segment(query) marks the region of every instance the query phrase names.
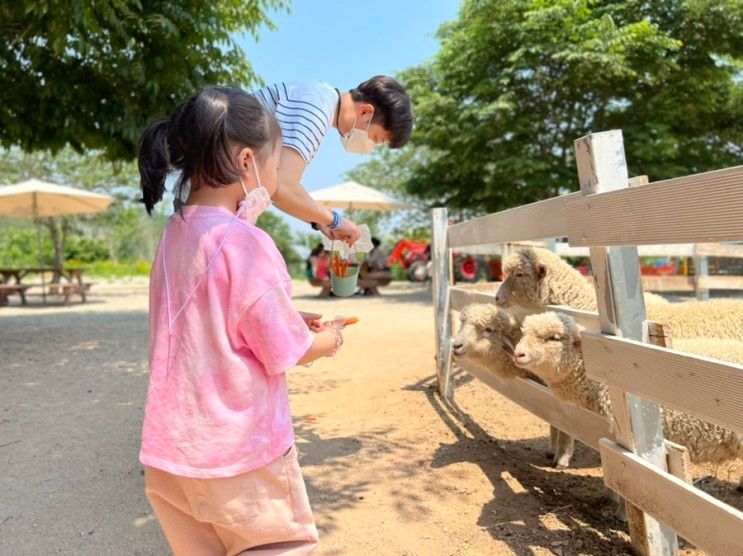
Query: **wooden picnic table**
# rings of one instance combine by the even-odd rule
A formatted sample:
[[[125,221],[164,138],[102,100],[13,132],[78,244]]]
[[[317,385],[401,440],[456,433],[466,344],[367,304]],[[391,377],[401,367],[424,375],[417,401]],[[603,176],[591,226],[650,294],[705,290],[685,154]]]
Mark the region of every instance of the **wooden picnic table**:
[[[65,303],[69,302],[70,297],[74,294],[79,294],[84,302],[86,301],[86,293],[92,284],[83,282],[84,268],[63,268],[59,270],[52,267],[33,267],[29,268],[0,268],[2,279],[0,286],[0,301],[4,302],[9,294],[17,293],[21,296],[22,304],[27,304],[25,292],[31,287],[42,286],[42,294],[45,303],[47,293],[54,294],[60,293],[65,296]],[[39,274],[42,278],[42,283],[24,283],[24,278],[31,274]],[[62,283],[53,283],[54,278],[48,283],[44,280],[44,276],[49,273],[60,276],[66,280]],[[11,280],[15,281],[14,285]]]

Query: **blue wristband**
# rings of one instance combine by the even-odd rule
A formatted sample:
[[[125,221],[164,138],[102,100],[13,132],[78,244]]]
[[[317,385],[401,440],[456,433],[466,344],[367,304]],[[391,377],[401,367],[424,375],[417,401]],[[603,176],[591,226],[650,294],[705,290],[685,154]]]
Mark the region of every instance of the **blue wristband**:
[[[332,210],[333,220],[329,227],[332,230],[339,228],[341,221],[342,217],[341,217],[340,213],[335,210]]]

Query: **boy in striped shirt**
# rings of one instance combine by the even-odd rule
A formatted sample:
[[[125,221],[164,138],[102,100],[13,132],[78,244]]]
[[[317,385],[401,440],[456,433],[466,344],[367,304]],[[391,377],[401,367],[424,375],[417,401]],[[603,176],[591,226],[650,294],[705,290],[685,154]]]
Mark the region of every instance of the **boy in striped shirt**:
[[[347,151],[368,154],[378,145],[384,143],[391,148],[400,148],[408,142],[412,131],[413,119],[411,101],[403,86],[391,77],[377,76],[344,93],[322,82],[305,81],[275,83],[253,93],[276,117],[282,130],[283,142],[279,165],[279,186],[272,202],[281,210],[299,219],[309,222],[327,236],[353,243],[359,238],[360,232],[353,222],[328,209],[313,199],[300,183],[303,172],[312,160],[323,141],[333,127],[339,132],[341,141]]]

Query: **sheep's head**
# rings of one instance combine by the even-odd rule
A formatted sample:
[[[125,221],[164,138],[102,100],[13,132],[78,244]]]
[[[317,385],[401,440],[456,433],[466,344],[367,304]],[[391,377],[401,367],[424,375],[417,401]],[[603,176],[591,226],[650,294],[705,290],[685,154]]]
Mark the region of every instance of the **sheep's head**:
[[[458,334],[452,339],[452,351],[454,356],[460,358],[467,358],[486,366],[499,358],[505,358],[512,352],[514,343],[520,333],[516,320],[506,312],[491,304],[471,304],[464,307],[460,314],[460,321],[461,325]]]
[[[564,373],[577,367],[576,363],[582,358],[580,328],[572,317],[554,312],[547,312],[526,317],[522,326],[522,337],[514,349],[513,359],[516,365],[537,375],[549,385],[560,382],[566,378]]]
[[[549,289],[548,285],[550,269],[548,262],[549,257],[552,253],[543,249],[531,248],[526,248],[513,253],[504,259],[503,270],[505,278],[496,295],[496,302],[499,307],[511,309],[515,306],[519,306],[529,311],[536,311],[543,310],[549,302]]]

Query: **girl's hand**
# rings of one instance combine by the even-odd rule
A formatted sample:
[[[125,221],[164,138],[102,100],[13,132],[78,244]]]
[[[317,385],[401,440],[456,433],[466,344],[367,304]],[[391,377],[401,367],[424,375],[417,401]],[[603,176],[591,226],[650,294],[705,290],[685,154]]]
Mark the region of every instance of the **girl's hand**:
[[[302,317],[310,330],[313,332],[318,332],[324,329],[324,326],[320,319],[323,318],[321,314],[303,312],[299,310],[299,313]]]

